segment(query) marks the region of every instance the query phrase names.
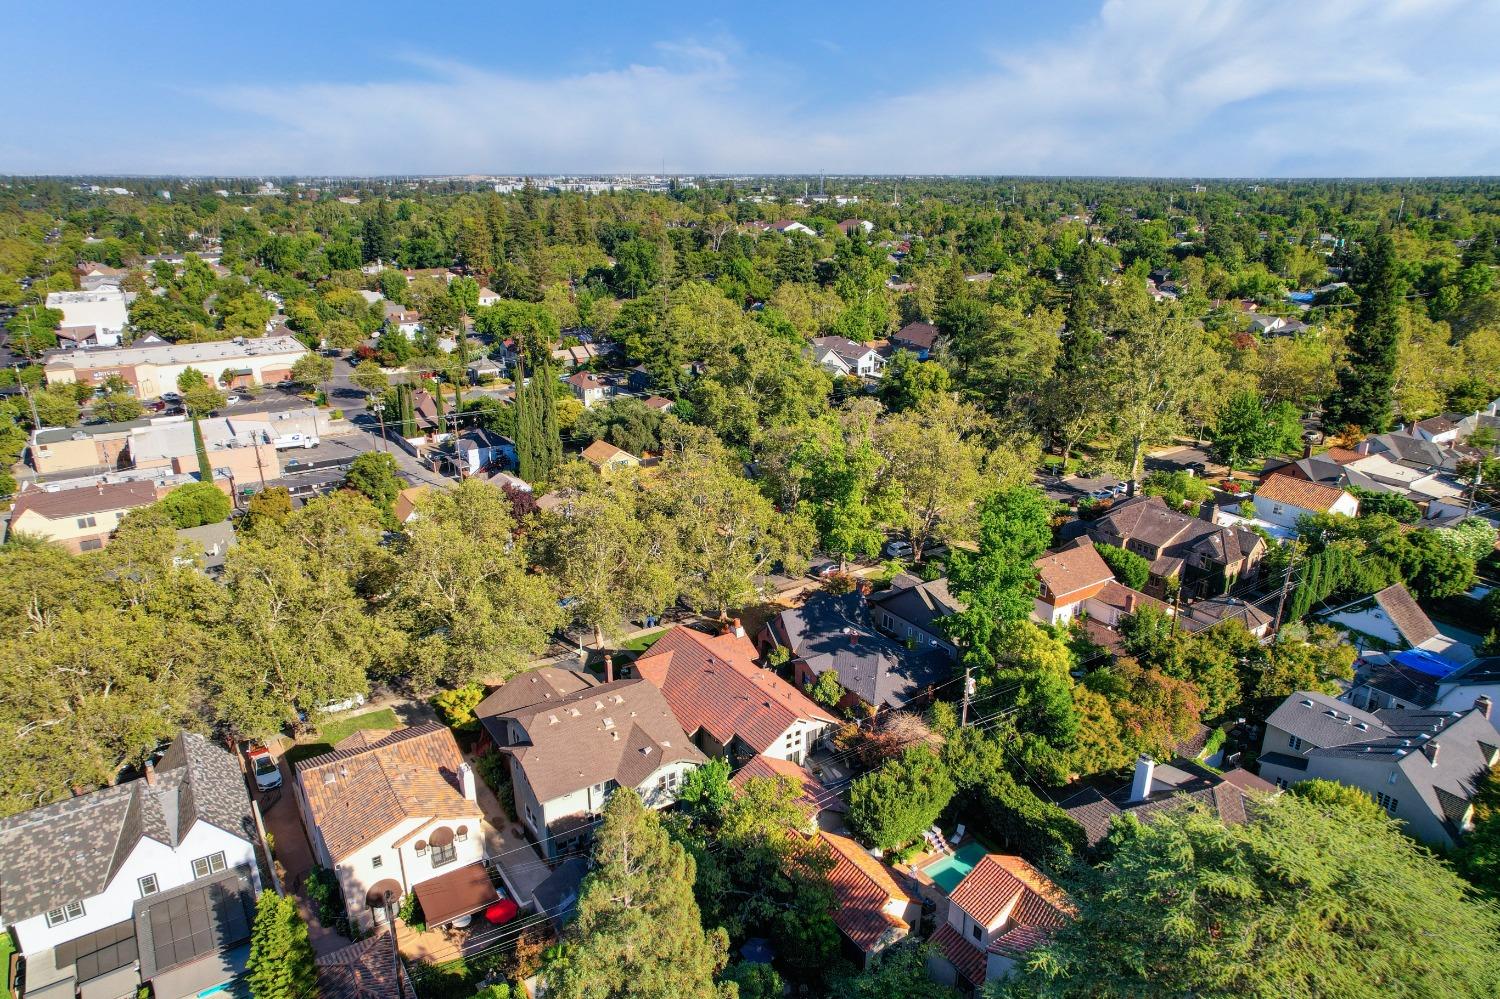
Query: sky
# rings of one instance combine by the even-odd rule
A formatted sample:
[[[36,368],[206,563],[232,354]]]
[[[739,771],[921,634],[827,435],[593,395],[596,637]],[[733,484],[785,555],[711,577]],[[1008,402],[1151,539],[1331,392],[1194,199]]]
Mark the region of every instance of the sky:
[[[11,0],[0,20],[8,42],[0,73],[0,173],[234,175],[251,176],[599,172],[1057,175],[1231,177],[1500,175],[1500,0],[991,0],[987,2],[740,3],[467,3],[324,2],[229,4],[161,0],[89,7]]]

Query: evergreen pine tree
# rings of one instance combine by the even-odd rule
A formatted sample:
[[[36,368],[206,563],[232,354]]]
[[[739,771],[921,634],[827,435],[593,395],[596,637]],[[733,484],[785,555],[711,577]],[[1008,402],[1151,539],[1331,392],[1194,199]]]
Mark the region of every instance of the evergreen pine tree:
[[[307,925],[298,912],[293,898],[280,896],[267,889],[258,897],[247,968],[247,979],[252,999],[294,999],[307,995],[315,986],[315,968]]]
[[[1353,426],[1365,432],[1381,433],[1389,428],[1401,308],[1401,287],[1396,249],[1389,233],[1380,233],[1361,256],[1351,282],[1360,299],[1354,321],[1354,328],[1347,341],[1349,353],[1345,366],[1339,371],[1337,387],[1326,402],[1324,425],[1334,428]]]
[[[697,868],[691,855],[668,834],[656,812],[646,808],[634,791],[622,787],[609,798],[594,849],[595,868],[582,885],[567,960],[548,967],[548,994],[563,999],[665,999],[728,997],[738,993],[731,984],[715,984],[714,977],[727,963],[728,938],[723,928],[705,933],[693,891]]]
[[[556,410],[556,380],[549,360],[544,359],[540,365],[536,409],[538,414],[539,448],[543,469],[543,478],[549,476],[562,462],[562,448]]]
[[[203,437],[199,421],[195,416],[192,421],[193,437],[198,464],[198,469],[201,483],[213,483],[213,473],[212,466],[207,455],[205,442]]]

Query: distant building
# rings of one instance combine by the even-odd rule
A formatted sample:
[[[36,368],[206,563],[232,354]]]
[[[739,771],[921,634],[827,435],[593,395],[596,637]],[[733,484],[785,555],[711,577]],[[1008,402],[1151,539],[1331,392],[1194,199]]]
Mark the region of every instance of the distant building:
[[[176,392],[178,376],[192,367],[220,386],[235,387],[258,384],[274,384],[290,381],[292,366],[309,351],[293,337],[266,337],[195,343],[164,344],[71,351],[49,356],[43,368],[49,385],[82,383],[101,386],[110,376],[120,376],[139,399],[155,399],[165,392]]]

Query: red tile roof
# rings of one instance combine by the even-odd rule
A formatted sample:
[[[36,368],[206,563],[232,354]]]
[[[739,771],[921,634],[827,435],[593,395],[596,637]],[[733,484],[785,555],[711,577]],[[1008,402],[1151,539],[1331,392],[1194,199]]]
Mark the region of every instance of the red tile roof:
[[[798,801],[808,808],[813,815],[825,811],[845,812],[848,808],[839,796],[819,783],[815,777],[803,767],[793,762],[772,757],[758,755],[753,757],[737,771],[731,780],[731,785],[739,789],[752,778],[784,777],[796,781],[803,790]]]
[[[850,838],[826,832],[820,832],[808,840],[809,852],[825,846],[834,864],[827,874],[828,882],[838,904],[833,916],[835,923],[850,941],[866,953],[872,953],[887,943],[905,936],[911,928],[905,920],[884,911],[894,901],[907,905],[916,902],[916,896],[897,881],[899,874],[872,856]]]
[[[660,688],[675,716],[689,734],[701,728],[726,746],[736,735],[758,753],[770,751],[788,728],[801,720],[814,720],[834,724],[838,719],[770,671],[755,665],[756,651],[750,640],[728,633],[713,637],[679,624],[666,633],[634,664],[637,672]]]
[[[1049,879],[1019,856],[990,854],[983,857],[951,893],[948,899],[982,925],[992,929],[1000,922],[1008,920],[1020,925],[1044,929],[1059,928],[1075,910],[1065,894]]]
[[[1273,474],[1258,488],[1255,495],[1302,509],[1327,513],[1345,494],[1343,489],[1282,474]]]
[[[969,941],[964,939],[954,927],[944,922],[932,935],[931,942],[936,949],[953,964],[960,974],[969,984],[977,987],[983,984],[986,978],[987,957],[984,951]]]

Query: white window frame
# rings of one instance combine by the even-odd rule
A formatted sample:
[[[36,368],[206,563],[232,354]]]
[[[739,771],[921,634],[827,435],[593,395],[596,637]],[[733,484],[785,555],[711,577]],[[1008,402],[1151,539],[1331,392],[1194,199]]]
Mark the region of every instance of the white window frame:
[[[377,854],[371,858],[371,869],[378,869],[383,867],[383,855]]]
[[[142,898],[148,897],[156,894],[160,891],[159,882],[156,874],[153,873],[142,876],[137,879],[139,892]]]
[[[204,878],[228,869],[224,851],[220,851],[213,854],[193,860],[192,867],[195,880]]]
[[[86,915],[84,904],[81,900],[76,900],[67,903],[63,906],[46,913],[46,922],[49,927],[53,927],[82,918]]]

